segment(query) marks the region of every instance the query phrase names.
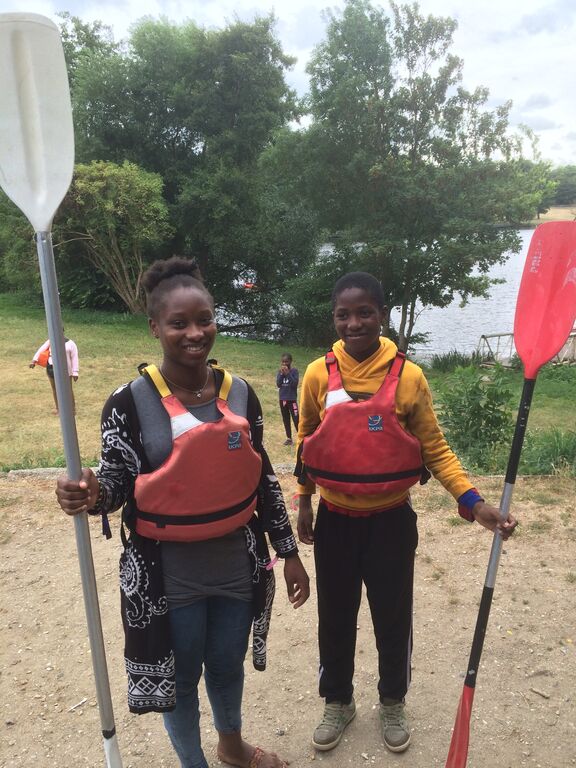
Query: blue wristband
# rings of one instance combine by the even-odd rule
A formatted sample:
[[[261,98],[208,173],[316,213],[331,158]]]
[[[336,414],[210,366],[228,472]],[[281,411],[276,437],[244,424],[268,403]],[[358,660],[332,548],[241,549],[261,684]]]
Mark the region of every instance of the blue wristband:
[[[484,500],[478,492],[476,488],[471,488],[458,498],[458,512],[461,517],[470,522],[475,520],[472,510],[476,503]]]

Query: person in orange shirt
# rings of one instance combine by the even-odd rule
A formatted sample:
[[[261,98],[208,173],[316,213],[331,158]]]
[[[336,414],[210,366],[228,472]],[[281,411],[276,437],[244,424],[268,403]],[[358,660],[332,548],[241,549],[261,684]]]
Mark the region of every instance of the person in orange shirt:
[[[475,489],[442,434],[434,412],[430,390],[421,369],[403,356],[391,340],[380,336],[387,309],[381,284],[369,273],[351,272],[336,282],[332,296],[333,319],[338,339],[328,354],[310,363],[302,381],[296,474],[299,482],[298,534],[301,542],[314,546],[319,618],[320,694],[325,700],[324,715],[311,740],[316,750],[334,749],[356,712],[353,696],[353,681],[357,620],[363,582],[367,590],[379,659],[379,709],[383,742],[391,752],[401,752],[408,748],[412,734],[403,703],[410,683],[414,558],[418,540],[417,517],[410,503],[410,486],[433,475],[458,502],[460,515],[508,538],[517,524],[511,515],[502,523],[498,509],[486,503]],[[320,497],[315,524],[311,499],[318,486]]]

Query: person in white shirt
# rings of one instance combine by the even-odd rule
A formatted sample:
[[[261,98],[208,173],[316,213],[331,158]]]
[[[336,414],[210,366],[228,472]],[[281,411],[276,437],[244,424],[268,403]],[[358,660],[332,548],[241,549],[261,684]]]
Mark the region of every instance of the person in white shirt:
[[[55,407],[54,414],[58,414],[59,410],[56,390],[54,378],[53,364],[50,347],[50,341],[46,340],[38,349],[34,355],[29,365],[30,368],[34,368],[37,364],[46,368],[46,372],[51,386]],[[68,371],[71,383],[72,401],[73,412],[75,413],[75,400],[72,385],[72,381],[77,382],[79,374],[79,362],[78,349],[76,343],[72,340],[65,337],[65,348]]]

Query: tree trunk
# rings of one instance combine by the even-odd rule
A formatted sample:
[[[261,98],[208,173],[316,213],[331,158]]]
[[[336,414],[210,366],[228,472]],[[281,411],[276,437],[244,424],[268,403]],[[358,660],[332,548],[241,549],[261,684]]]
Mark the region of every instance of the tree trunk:
[[[410,342],[416,320],[416,314],[415,310],[416,306],[416,299],[409,300],[405,299],[404,303],[401,306],[401,318],[398,335],[399,335],[399,341],[398,346],[401,351],[406,352]]]
[[[398,338],[399,336],[398,346],[401,351],[405,352],[407,348],[409,339],[406,334],[406,327],[408,320],[408,308],[406,300],[401,306],[401,318],[398,330]]]
[[[381,331],[383,336],[388,337],[390,329],[390,316],[389,312],[387,312],[384,318],[382,323],[382,327]]]

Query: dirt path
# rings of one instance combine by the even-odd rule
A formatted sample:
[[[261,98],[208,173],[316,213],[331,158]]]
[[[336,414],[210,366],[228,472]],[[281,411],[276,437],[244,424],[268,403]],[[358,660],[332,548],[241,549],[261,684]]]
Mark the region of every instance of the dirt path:
[[[444,765],[467,660],[490,546],[490,536],[477,526],[454,525],[454,504],[435,483],[415,493],[415,505],[420,514],[420,543],[417,560],[413,681],[407,703],[413,723],[413,744],[405,755],[393,756],[382,747],[377,727],[375,650],[365,603],[361,609],[355,685],[359,712],[339,747],[331,753],[315,755],[309,740],[322,706],[316,693],[316,597],[295,613],[286,600],[280,573],[269,646],[269,671],[257,674],[248,662],[244,711],[244,732],[252,741],[276,750],[296,767],[322,763],[329,768],[370,765],[430,768]],[[515,508],[524,523],[514,541],[505,545],[474,704],[469,768],[567,768],[576,764],[576,515],[573,510],[574,481],[520,480],[515,497]],[[0,633],[1,676],[0,767],[5,768],[100,766],[104,764],[72,524],[55,507],[52,478],[0,477]],[[111,542],[104,541],[93,523],[93,546],[116,721],[124,768],[178,768],[158,715],[131,716],[126,709],[121,626],[118,608],[117,561],[121,544],[116,530]],[[221,765],[215,755],[216,737],[203,695],[202,735],[210,768]],[[485,496],[497,500],[502,480],[477,480]],[[314,582],[311,550],[303,548],[302,558]],[[291,477],[281,477],[287,497],[293,492]]]

